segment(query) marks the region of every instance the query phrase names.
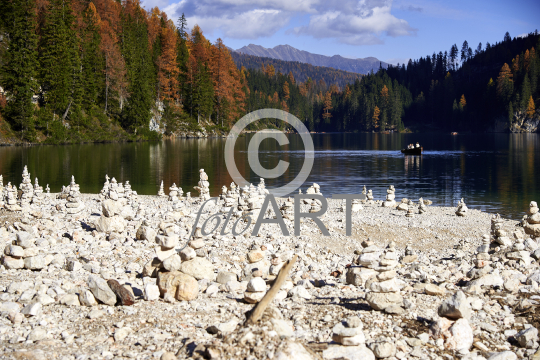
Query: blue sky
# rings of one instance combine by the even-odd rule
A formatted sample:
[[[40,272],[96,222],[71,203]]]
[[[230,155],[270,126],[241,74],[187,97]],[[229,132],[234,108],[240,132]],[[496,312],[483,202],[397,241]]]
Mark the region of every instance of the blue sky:
[[[251,43],[266,47],[287,44],[299,49],[330,56],[338,54],[350,58],[376,57],[381,60],[396,64],[440,51],[449,50],[454,43],[460,48],[465,39],[474,50],[481,41],[483,48],[487,42],[494,43],[502,40],[506,30],[513,37],[532,32],[540,27],[540,1],[507,1],[471,0],[466,1],[388,0],[344,0],[338,1],[316,0],[143,0],[143,5],[148,9],[157,6],[175,20],[184,12],[187,18],[189,27],[199,23],[207,39],[214,41],[220,36],[227,46],[237,49]]]

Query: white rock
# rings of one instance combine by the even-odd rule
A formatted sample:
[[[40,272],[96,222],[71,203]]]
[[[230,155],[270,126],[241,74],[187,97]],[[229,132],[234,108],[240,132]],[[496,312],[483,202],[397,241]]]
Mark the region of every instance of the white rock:
[[[94,296],[90,290],[84,289],[79,294],[79,300],[81,305],[90,307],[92,306],[96,306],[97,302]]]
[[[144,293],[144,299],[147,301],[154,301],[159,299],[160,294],[158,285],[150,283],[145,284]]]
[[[452,319],[457,319],[461,318],[470,319],[472,310],[471,311],[471,306],[465,294],[461,291],[457,291],[454,295],[446,300],[439,306],[438,311],[439,316],[446,317]]]
[[[247,287],[247,291],[252,292],[265,292],[266,290],[266,283],[262,278],[258,277],[254,278],[253,278],[248,282]]]
[[[309,300],[313,297],[311,295],[305,287],[301,286],[296,286],[287,292],[289,297],[293,297],[297,296],[304,299]]]

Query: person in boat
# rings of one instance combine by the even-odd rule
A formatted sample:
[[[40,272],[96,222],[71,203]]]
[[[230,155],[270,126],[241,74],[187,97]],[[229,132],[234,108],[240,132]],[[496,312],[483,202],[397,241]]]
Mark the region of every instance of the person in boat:
[[[416,148],[419,148],[420,146],[418,142],[416,144]]]

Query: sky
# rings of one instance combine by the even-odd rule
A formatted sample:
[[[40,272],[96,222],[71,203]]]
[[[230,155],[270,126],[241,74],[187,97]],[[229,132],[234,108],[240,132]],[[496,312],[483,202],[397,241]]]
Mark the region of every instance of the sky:
[[[494,43],[501,41],[508,30],[512,37],[521,36],[540,28],[540,0],[516,0],[512,1],[482,0],[453,1],[427,0],[235,0],[142,0],[143,6],[148,10],[156,6],[167,13],[168,17],[176,21],[183,12],[186,16],[189,29],[198,24],[207,38],[213,42],[220,37],[228,47],[236,49],[251,43],[269,48],[287,44],[301,50],[328,56],[339,55],[350,58],[362,58],[371,56],[393,64],[402,63],[441,51],[449,50],[454,43],[460,48],[465,39],[474,50],[481,42],[484,49],[486,42]]]

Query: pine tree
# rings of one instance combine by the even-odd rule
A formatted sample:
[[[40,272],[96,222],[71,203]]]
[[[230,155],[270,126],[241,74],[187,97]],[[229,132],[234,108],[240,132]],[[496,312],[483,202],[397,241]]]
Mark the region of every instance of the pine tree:
[[[31,140],[33,136],[33,118],[34,106],[32,102],[33,95],[37,93],[38,87],[35,80],[37,72],[37,36],[34,30],[36,26],[36,6],[34,0],[8,0],[3,5],[6,11],[2,17],[9,26],[6,39],[8,44],[0,74],[1,83],[10,98],[6,106],[5,112],[9,121],[13,125],[15,130],[22,130],[24,138]]]
[[[503,102],[503,104],[508,102],[513,92],[513,83],[512,79],[513,75],[507,63],[505,63],[502,67],[499,73],[497,80],[497,93]]]
[[[178,30],[177,57],[177,66],[179,70],[178,80],[179,84],[179,96],[181,105],[187,105],[187,99],[189,95],[189,89],[190,85],[188,80],[189,52],[187,45],[187,21],[183,13],[178,22]]]
[[[82,76],[82,87],[84,95],[82,101],[86,110],[89,110],[93,105],[97,105],[99,95],[103,86],[104,59],[100,51],[101,43],[100,25],[101,21],[94,4],[90,2],[83,15],[83,27],[81,30],[81,54]]]
[[[511,102],[508,105],[508,119],[510,126],[513,122],[514,114],[513,110],[513,106]]]
[[[54,114],[61,116],[63,121],[66,118],[73,103],[76,94],[80,94],[78,87],[80,87],[80,69],[79,46],[74,29],[74,18],[70,5],[63,0],[51,0],[48,6],[40,44],[40,81],[43,101]]]
[[[526,73],[522,84],[521,93],[520,97],[521,99],[520,109],[523,110],[527,109],[529,104],[529,100],[528,100],[531,96],[532,95],[531,90],[531,88],[529,80],[529,77]]]
[[[283,92],[284,96],[283,97],[285,101],[288,101],[290,99],[290,95],[289,84],[286,80],[283,85]]]
[[[127,105],[122,111],[123,125],[128,129],[133,131],[138,127],[148,125],[151,115],[150,111],[155,97],[152,81],[155,73],[154,66],[149,48],[149,42],[145,11],[139,7],[138,3],[129,2],[124,6],[123,20],[123,46],[122,51],[126,64],[127,73],[129,98],[127,100]]]

